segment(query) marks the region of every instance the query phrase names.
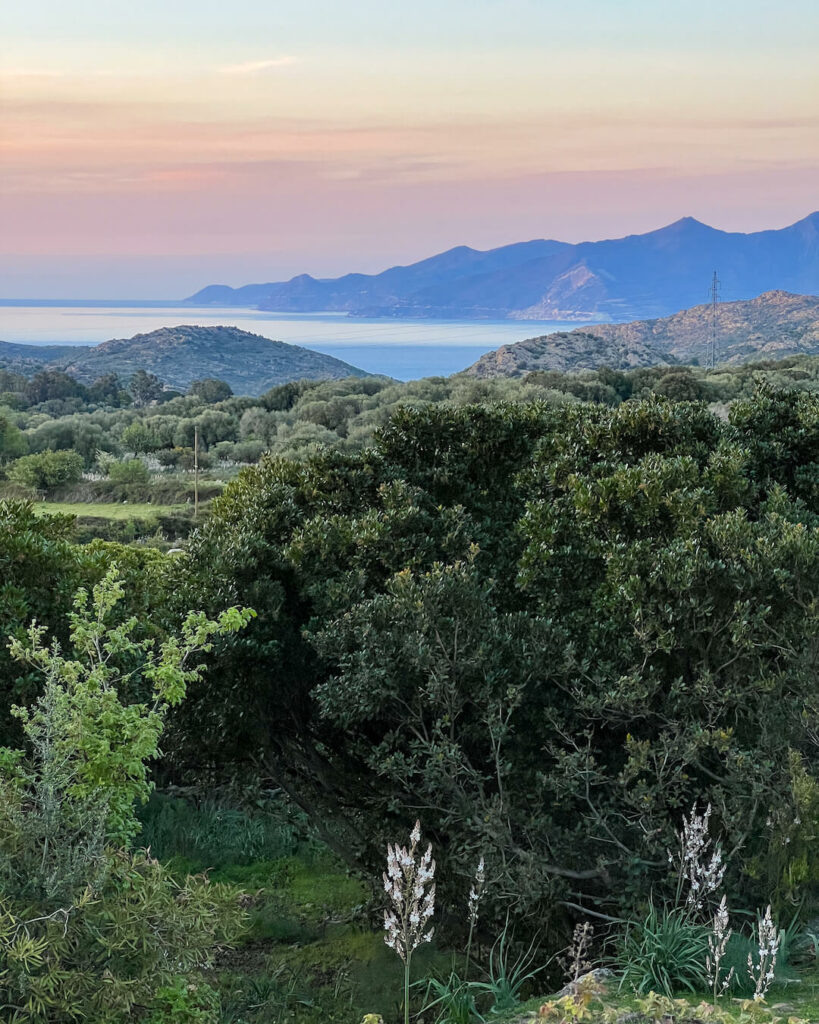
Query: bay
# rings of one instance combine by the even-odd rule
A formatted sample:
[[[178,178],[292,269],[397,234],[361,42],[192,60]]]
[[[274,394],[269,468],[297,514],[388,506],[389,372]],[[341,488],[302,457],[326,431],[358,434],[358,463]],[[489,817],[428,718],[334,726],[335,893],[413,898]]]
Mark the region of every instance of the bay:
[[[483,354],[505,344],[576,327],[577,323],[550,321],[510,321],[363,319],[340,313],[292,314],[236,308],[205,307],[153,302],[61,302],[0,300],[0,340],[28,344],[93,345],[114,338],[127,338],[161,328],[183,324],[234,326],[260,335],[329,354],[375,374],[383,374],[402,380],[455,373],[466,368]]]

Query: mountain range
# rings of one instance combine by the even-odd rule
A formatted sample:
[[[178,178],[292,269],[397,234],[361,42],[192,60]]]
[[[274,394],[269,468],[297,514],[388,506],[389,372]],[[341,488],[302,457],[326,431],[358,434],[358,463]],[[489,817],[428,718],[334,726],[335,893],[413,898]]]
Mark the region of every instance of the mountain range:
[[[505,346],[483,356],[463,373],[475,377],[520,376],[534,370],[570,371],[608,366],[613,369],[626,369],[642,366],[704,363],[714,322],[712,305],[702,304],[665,318],[641,320],[623,324],[601,324],[548,335]],[[765,293],[751,300],[718,304],[716,311],[716,363],[738,363],[763,359],[779,359],[786,356],[819,354],[819,296],[793,294],[778,290]]]
[[[185,390],[195,380],[211,377],[226,381],[236,394],[256,396],[276,385],[299,379],[333,379],[368,375],[365,371],[333,357],[298,346],[269,339],[234,327],[181,325],[157,330],[127,339],[114,339],[95,346],[35,346],[0,342],[0,365],[26,373],[46,365],[61,369],[82,382],[90,382],[106,373],[115,373],[125,382],[138,368],[154,373],[170,388]]]
[[[248,307],[285,312],[343,311],[351,315],[427,318],[605,321],[617,322],[663,316],[705,300],[713,273],[717,269],[725,299],[742,300],[773,289],[807,293],[819,292],[819,216],[817,212],[786,228],[749,233],[723,232],[688,216],[656,231],[616,239],[574,244],[551,240],[533,240],[484,251],[462,246],[407,266],[397,266],[375,275],[353,273],[334,279],[318,279],[304,273],[286,282],[246,285],[236,289],[223,285],[209,285],[185,301],[192,303]]]

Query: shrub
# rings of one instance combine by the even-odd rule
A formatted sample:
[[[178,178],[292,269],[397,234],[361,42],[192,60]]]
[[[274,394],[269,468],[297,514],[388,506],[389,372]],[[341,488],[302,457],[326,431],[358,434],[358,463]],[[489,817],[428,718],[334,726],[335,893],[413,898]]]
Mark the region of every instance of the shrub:
[[[375,447],[353,456],[327,450],[296,462],[268,456],[229,485],[179,563],[179,593],[215,609],[227,592],[264,612],[189,702],[179,727],[197,764],[205,747],[214,757],[244,759],[246,749],[263,751],[265,773],[297,797],[347,861],[376,871],[386,834],[423,805],[425,827],[440,849],[442,898],[466,888],[479,850],[498,879],[487,893],[486,924],[516,915],[515,928],[548,928],[561,947],[566,918],[593,907],[621,918],[643,903],[648,886],[662,899],[674,894],[665,851],[673,845],[682,807],[712,802],[725,849],[739,849],[725,876],[726,895],[732,906],[782,905],[819,881],[819,865],[808,854],[817,805],[815,647],[819,624],[819,492],[808,487],[805,466],[819,462],[819,398],[760,395],[729,425],[700,405],[654,399],[604,406],[489,405],[401,410],[381,433]],[[770,442],[769,426],[787,422],[787,445]],[[270,708],[290,709],[271,726]]]
[[[241,628],[250,615],[232,608],[215,622],[191,613],[178,631],[155,649],[152,641],[136,641],[134,618],[117,627],[109,620],[124,591],[113,568],[90,595],[78,590],[71,621],[72,657],[64,657],[58,645],[45,645],[45,630],[33,623],[25,639],[12,639],[11,650],[17,660],[45,675],[44,693],[31,709],[16,709],[26,735],[27,750],[0,748],[0,999],[10,1021],[56,1024],[82,1019],[126,1022],[133,1008],[148,1005],[172,980],[210,962],[214,945],[237,936],[243,915],[235,892],[200,877],[177,882],[147,852],[132,853],[127,846],[138,830],[133,805],[150,793],[147,764],[156,757],[168,707],[182,700],[187,684],[200,676],[187,662],[220,635]],[[124,704],[122,694],[140,689],[140,682],[150,695],[150,703]]]
[[[7,416],[0,413],[0,463],[18,458],[25,455],[28,450],[28,445],[24,436],[14,422]]]
[[[191,981],[186,978],[177,978],[172,984],[160,989],[156,994],[150,1015],[144,1024],[218,1024],[221,1019],[220,1002],[218,995],[210,986],[201,981]]]
[[[66,451],[47,451],[22,457],[13,462],[6,471],[10,480],[23,486],[36,490],[50,490],[62,485],[73,483],[80,479],[83,471],[83,459],[75,450]]]
[[[144,462],[138,459],[132,459],[119,462],[111,462],[107,469],[109,479],[113,482],[120,485],[137,484],[146,484],[150,479],[150,473]]]
[[[708,928],[695,922],[682,909],[658,908],[652,904],[644,922],[630,924],[623,937],[617,956],[617,964],[622,971],[621,985],[643,995],[654,991],[670,996],[680,991],[701,992],[709,988],[705,965],[708,952]]]

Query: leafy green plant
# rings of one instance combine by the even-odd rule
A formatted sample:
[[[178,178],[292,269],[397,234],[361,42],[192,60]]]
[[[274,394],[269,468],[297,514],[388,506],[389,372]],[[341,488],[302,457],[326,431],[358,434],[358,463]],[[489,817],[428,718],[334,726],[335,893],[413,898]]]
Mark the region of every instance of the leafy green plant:
[[[423,1013],[434,1012],[436,1024],[472,1024],[484,1021],[484,1017],[479,1012],[476,1005],[476,984],[460,978],[453,970],[446,979],[431,978],[426,981],[426,989]]]
[[[79,480],[83,469],[83,460],[80,454],[72,450],[48,451],[23,456],[10,464],[6,471],[9,480],[35,490],[47,490]]]
[[[245,920],[237,889],[210,883],[204,875],[178,881],[144,851],[132,852],[127,846],[139,829],[133,805],[151,792],[147,764],[157,756],[168,708],[184,698],[187,684],[199,678],[201,669],[189,666],[192,658],[211,646],[215,637],[242,629],[252,613],[230,608],[215,621],[197,613],[188,615],[178,632],[159,644],[135,639],[136,619],[114,624],[111,620],[124,588],[113,566],[91,594],[79,589],[70,618],[71,656],[64,655],[58,643],[46,644],[44,628],[32,624],[25,639],[11,639],[12,656],[45,676],[43,694],[31,708],[15,708],[27,740],[27,749],[0,748],[0,1004],[9,1022],[61,1024],[83,1018],[114,1023],[129,1020],[133,1006],[146,1006],[175,980],[211,962],[215,945],[235,940]],[[124,703],[123,695],[134,678],[140,676],[153,695],[149,703]]]
[[[116,484],[146,484],[150,478],[150,473],[144,462],[138,459],[129,459],[122,461],[111,461],[107,467],[108,478]]]
[[[511,940],[508,922],[490,952],[487,981],[473,982],[476,991],[486,994],[490,1002],[490,1015],[504,1014],[513,1010],[521,1003],[524,986],[538,974],[544,967],[533,968],[537,953],[534,940],[526,950],[513,958],[511,948]]]
[[[154,1000],[151,1012],[144,1024],[219,1024],[221,1007],[218,995],[207,983],[178,977],[172,984],[159,989]]]
[[[669,997],[683,989],[693,992],[701,992],[709,988],[705,965],[708,952],[709,928],[692,921],[683,909],[663,907],[658,908],[652,903],[644,922],[629,924],[622,938],[615,961],[622,972],[620,985],[642,995],[655,991]]]

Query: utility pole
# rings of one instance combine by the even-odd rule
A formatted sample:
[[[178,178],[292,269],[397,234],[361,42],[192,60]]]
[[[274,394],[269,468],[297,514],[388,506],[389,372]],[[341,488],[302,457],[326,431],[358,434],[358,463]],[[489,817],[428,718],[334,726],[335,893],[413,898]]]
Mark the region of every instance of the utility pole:
[[[199,497],[199,430],[198,425],[195,425],[194,450],[194,518],[198,517]]]
[[[706,369],[714,369],[717,359],[718,337],[718,311],[720,282],[716,269],[713,274],[712,281],[709,291],[711,302],[711,319],[707,350],[706,363]]]

